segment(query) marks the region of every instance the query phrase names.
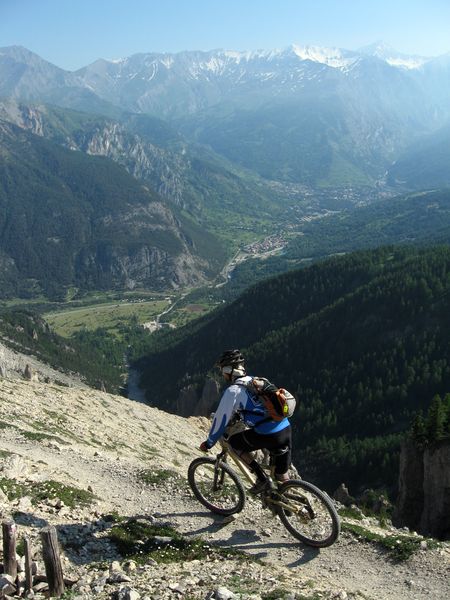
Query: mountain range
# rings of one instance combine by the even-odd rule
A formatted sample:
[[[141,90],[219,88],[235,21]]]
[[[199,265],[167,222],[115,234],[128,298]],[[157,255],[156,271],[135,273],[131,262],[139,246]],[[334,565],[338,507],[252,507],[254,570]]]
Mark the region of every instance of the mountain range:
[[[400,191],[450,186],[448,131],[450,116],[450,56],[428,58],[404,56],[385,46],[377,45],[357,51],[295,46],[279,51],[239,52],[224,51],[141,54],[113,61],[99,60],[73,73],[59,68],[22,47],[0,48],[0,153],[9,159],[2,161],[2,235],[0,248],[2,295],[31,294],[68,287],[125,287],[144,285],[157,289],[183,285],[195,285],[212,279],[241,245],[271,233],[296,229],[295,221],[322,215],[323,209],[343,210],[391,198]],[[46,220],[40,207],[47,196],[62,214],[60,228]],[[138,231],[139,211],[152,206],[154,224]],[[58,240],[58,258],[48,240]],[[90,183],[73,188],[72,180]],[[344,239],[339,251],[351,249]],[[107,218],[114,224],[105,229]]]
[[[0,95],[31,101],[37,100],[117,118],[123,111],[148,114],[165,119],[196,141],[208,146],[226,158],[267,178],[316,185],[356,185],[380,180],[393,161],[419,139],[446,125],[450,115],[450,55],[429,59],[403,56],[384,46],[377,45],[357,52],[334,49],[291,47],[281,51],[241,52],[214,51],[171,54],[139,54],[113,61],[99,60],[75,72],[64,71],[20,47],[0,48]]]

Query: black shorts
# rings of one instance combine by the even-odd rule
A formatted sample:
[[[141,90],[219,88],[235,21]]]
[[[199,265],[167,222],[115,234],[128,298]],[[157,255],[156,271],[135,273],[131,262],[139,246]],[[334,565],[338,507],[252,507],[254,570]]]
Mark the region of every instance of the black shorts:
[[[261,449],[266,449],[272,454],[275,467],[275,474],[283,474],[287,472],[291,463],[291,454],[292,442],[291,425],[282,430],[273,434],[267,434],[265,435],[256,433],[252,428],[233,435],[228,440],[233,449],[239,452],[250,452]]]

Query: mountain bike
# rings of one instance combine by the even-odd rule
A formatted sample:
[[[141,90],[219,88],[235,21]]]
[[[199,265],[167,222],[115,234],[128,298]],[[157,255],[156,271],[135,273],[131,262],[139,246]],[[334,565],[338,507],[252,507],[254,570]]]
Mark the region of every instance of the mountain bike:
[[[332,545],[339,538],[340,528],[340,521],[336,510],[330,498],[313,484],[300,479],[291,479],[278,485],[274,480],[273,456],[270,455],[271,476],[265,490],[258,496],[264,508],[268,508],[274,515],[278,517],[289,532],[297,539],[310,546],[321,548]],[[227,462],[230,457],[251,486],[255,483],[255,478],[245,463],[231,448],[225,439],[220,440],[222,451],[215,457],[202,456],[193,460],[188,469],[188,483],[199,502],[214,513],[226,516],[241,512],[246,503],[246,492],[242,481],[238,474]]]

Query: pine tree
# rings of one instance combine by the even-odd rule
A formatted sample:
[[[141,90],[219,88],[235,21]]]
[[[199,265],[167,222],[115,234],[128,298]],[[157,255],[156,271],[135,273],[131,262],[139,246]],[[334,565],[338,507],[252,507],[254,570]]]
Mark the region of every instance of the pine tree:
[[[446,413],[441,397],[437,394],[433,399],[429,410],[426,423],[427,435],[430,442],[438,441],[444,437]]]
[[[444,403],[444,409],[446,413],[446,416],[444,426],[444,433],[445,437],[450,437],[450,393],[448,393],[444,398],[443,405]]]
[[[421,445],[425,443],[427,437],[426,424],[421,410],[416,416],[412,426],[412,430],[411,431],[413,440],[418,444]]]

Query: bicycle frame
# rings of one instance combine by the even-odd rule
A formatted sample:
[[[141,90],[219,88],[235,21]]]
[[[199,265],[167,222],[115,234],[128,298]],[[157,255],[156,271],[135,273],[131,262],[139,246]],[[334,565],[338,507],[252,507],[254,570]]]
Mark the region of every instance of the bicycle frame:
[[[235,453],[227,442],[228,441],[221,439],[220,443],[222,447],[222,451],[216,456],[216,462],[214,482],[214,488],[218,483],[217,478],[220,471],[222,480],[219,484],[223,483],[224,472],[219,469],[220,462],[226,462],[227,457],[230,456],[234,463],[252,486],[256,482],[256,477],[252,474],[247,465],[240,456]],[[299,513],[305,510],[312,510],[306,498],[298,498],[303,506],[299,507],[298,503],[288,503],[282,500],[275,490],[263,495],[260,501],[272,510],[277,506],[295,513]],[[272,478],[274,474],[274,468],[272,465],[271,471]]]
[[[249,469],[245,462],[232,450],[230,446],[226,441],[222,439],[220,443],[222,447],[222,451],[217,455],[216,460],[216,466],[218,466],[221,461],[225,462],[229,455],[235,464],[251,485],[255,483],[256,479]]]

